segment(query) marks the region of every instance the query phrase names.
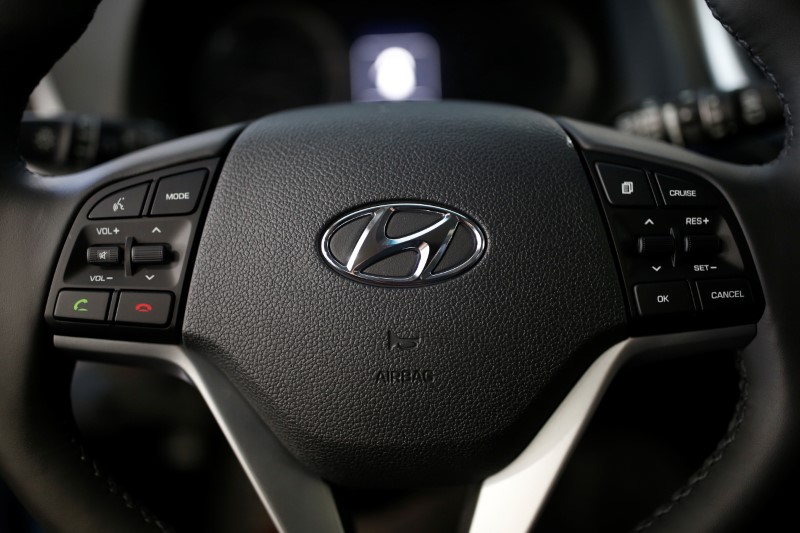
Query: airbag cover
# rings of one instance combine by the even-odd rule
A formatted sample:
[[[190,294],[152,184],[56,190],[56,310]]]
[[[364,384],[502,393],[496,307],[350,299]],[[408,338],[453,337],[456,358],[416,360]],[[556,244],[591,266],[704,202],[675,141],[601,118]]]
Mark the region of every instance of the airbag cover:
[[[462,103],[398,103],[330,106],[275,114],[251,124],[235,142],[219,177],[196,258],[184,320],[184,342],[213,361],[240,390],[293,455],[324,478],[344,485],[385,487],[479,480],[512,460],[599,351],[623,335],[625,312],[621,290],[597,203],[579,157],[562,129],[550,118],[528,110],[496,105]],[[360,207],[395,201],[434,204],[466,214],[485,231],[486,249],[480,261],[460,275],[435,284],[402,288],[369,285],[339,274],[323,260],[319,239],[334,220]]]

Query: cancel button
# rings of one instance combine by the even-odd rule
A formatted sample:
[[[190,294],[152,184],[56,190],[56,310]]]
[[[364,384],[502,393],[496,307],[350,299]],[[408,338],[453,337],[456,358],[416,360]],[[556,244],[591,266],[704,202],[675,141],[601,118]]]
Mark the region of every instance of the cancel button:
[[[723,280],[710,280],[697,282],[697,287],[703,310],[717,311],[734,310],[753,304],[753,299],[751,289],[748,282],[743,279],[727,279]]]

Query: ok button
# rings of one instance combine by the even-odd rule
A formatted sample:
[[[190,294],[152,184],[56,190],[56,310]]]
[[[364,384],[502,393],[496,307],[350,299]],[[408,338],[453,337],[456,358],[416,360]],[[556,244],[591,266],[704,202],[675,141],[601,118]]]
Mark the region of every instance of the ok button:
[[[644,317],[668,314],[689,313],[694,311],[694,305],[688,283],[684,281],[676,282],[639,284],[634,287],[634,293],[639,314]]]

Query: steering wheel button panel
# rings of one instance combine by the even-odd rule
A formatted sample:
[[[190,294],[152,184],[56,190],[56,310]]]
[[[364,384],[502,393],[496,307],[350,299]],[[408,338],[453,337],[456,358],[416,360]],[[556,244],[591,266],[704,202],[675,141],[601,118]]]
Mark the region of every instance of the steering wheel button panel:
[[[172,300],[172,295],[168,292],[142,292],[124,291],[120,293],[114,320],[118,322],[155,326],[164,326],[169,322]]]
[[[144,183],[139,185],[119,190],[109,194],[98,202],[96,204],[87,217],[93,219],[126,218],[141,216],[142,211],[149,187],[149,183]]]
[[[595,170],[594,177],[600,205],[606,214],[610,235],[617,251],[618,264],[628,299],[632,330],[637,334],[654,334],[671,331],[692,330],[741,324],[755,321],[764,305],[759,282],[746,242],[734,214],[721,194],[707,181],[696,174],[655,163],[616,155],[586,151],[584,155],[588,169]],[[620,181],[632,181],[634,192],[639,185],[635,176],[645,184],[640,187],[647,192],[658,189],[661,193],[650,206],[621,204],[613,194],[622,194]],[[729,284],[737,297],[711,299],[712,290],[726,290]]]
[[[54,312],[54,316],[59,319],[75,320],[99,322],[105,322],[111,294],[111,291],[80,291],[64,290],[59,293]]]
[[[645,172],[639,168],[603,163],[598,163],[596,168],[608,201],[614,206],[651,206],[655,204],[651,188]]]
[[[655,174],[664,203],[669,207],[696,206],[713,206],[717,204],[714,192],[708,189],[690,181],[663,174]]]
[[[744,279],[727,279],[723,280],[719,280],[697,281],[697,288],[700,298],[701,306],[704,311],[736,311],[751,306],[753,302],[753,298],[752,291],[748,282]]]
[[[200,169],[160,179],[157,185],[157,190],[151,210],[151,215],[172,215],[187,214],[193,212],[196,207],[208,170]]]
[[[58,313],[46,313],[46,318],[55,331],[62,334],[163,342],[178,341],[179,306],[184,292],[184,282],[190,263],[203,210],[199,208],[208,197],[208,177],[215,175],[218,158],[177,165],[128,178],[100,189],[87,201],[77,217],[69,233],[58,264],[50,293],[48,309],[55,309],[59,293],[65,290],[82,292],[103,289],[110,307],[108,321],[104,312],[96,319],[92,313],[72,311],[59,299]],[[113,213],[113,203],[122,198],[127,218],[98,220],[92,217],[101,207]],[[159,203],[157,195],[162,193],[176,199],[168,206],[169,216],[146,215]],[[143,294],[153,297],[153,301],[132,301]],[[136,199],[136,208],[132,207],[131,199]],[[91,322],[106,321],[102,326]]]

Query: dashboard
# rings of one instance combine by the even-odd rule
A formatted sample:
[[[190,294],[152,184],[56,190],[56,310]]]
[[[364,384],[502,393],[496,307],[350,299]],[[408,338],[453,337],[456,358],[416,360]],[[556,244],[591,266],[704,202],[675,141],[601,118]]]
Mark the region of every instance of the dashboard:
[[[770,86],[706,9],[703,0],[602,0],[545,0],[529,3],[499,0],[491,4],[469,1],[457,5],[416,0],[392,3],[346,2],[265,2],[247,0],[207,3],[120,0],[100,4],[95,23],[55,67],[33,96],[31,110],[39,114],[69,111],[115,120],[158,120],[163,135],[178,136],[298,107],[347,101],[456,99],[499,102],[611,125],[630,132],[680,144],[725,159],[757,164],[776,155],[782,143],[780,106]],[[686,123],[675,126],[675,109],[690,116]]]
[[[147,2],[141,11],[132,63],[130,106],[135,113],[166,117],[179,130],[205,129],[299,106],[354,100],[397,99],[462,99],[496,101],[539,109],[547,112],[586,115],[602,97],[607,79],[601,75],[606,59],[601,3],[557,2],[526,3],[502,1],[487,9],[486,3],[466,2],[455,8],[450,4],[412,0],[400,3],[349,2],[331,3],[270,3],[237,0],[213,5],[184,2]],[[400,83],[400,91],[385,96],[373,88],[376,83]],[[404,83],[414,85],[408,95],[402,87]],[[180,24],[189,12],[191,23]]]

